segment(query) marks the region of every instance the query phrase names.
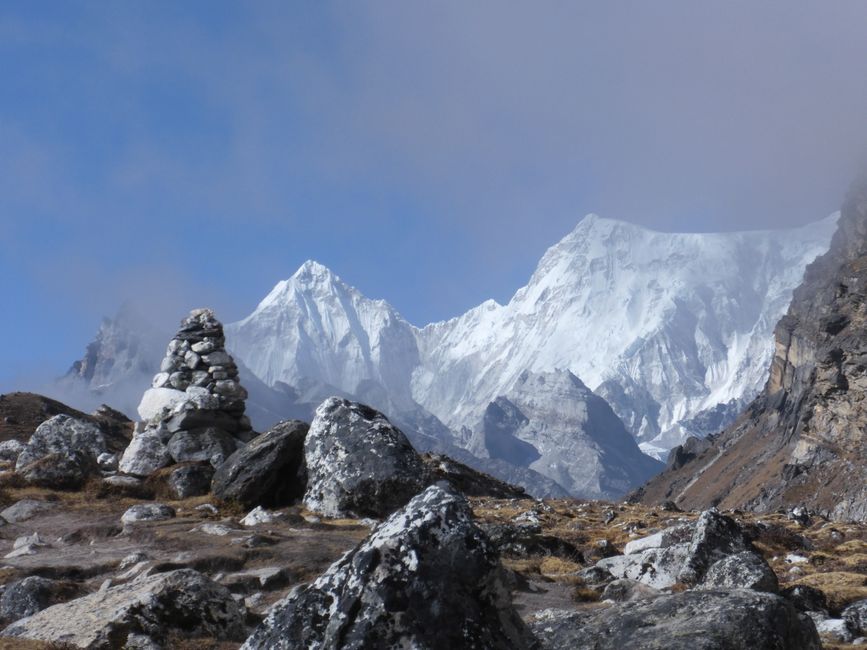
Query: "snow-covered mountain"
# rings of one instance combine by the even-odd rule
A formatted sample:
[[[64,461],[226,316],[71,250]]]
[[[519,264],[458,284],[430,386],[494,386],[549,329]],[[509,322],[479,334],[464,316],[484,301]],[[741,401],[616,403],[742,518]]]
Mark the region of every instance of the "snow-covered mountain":
[[[773,351],[773,328],[786,309],[807,265],[828,248],[838,215],[798,229],[720,234],[669,234],[590,215],[562,240],[546,252],[528,284],[504,306],[491,300],[455,319],[429,325],[417,333],[421,363],[413,375],[413,397],[454,431],[479,419],[488,403],[504,392],[524,370],[543,372],[555,369],[569,370],[607,398],[646,449],[674,447],[690,432],[684,423],[709,409],[750,399],[762,388]]]
[[[369,300],[317,262],[306,262],[293,277],[278,284],[249,317],[227,328],[234,352],[266,383],[317,379],[387,409],[423,408],[456,433],[458,443],[465,447],[489,403],[507,392],[524,371],[568,370],[607,399],[645,449],[663,453],[693,432],[704,434],[723,424],[761,389],[772,353],[774,325],[784,312],[807,264],[827,249],[837,216],[798,229],[716,234],[662,233],[591,215],[544,255],[529,283],[504,306],[490,300],[457,318],[416,329],[385,301]]]
[[[226,326],[227,344],[261,405],[260,426],[284,412],[297,417],[330,393],[351,396],[386,412],[421,448],[443,450],[500,476],[553,495],[564,485],[575,493],[615,493],[621,483],[638,482],[634,448],[623,454],[576,442],[588,431],[575,423],[587,396],[579,391],[566,397],[558,414],[551,410],[558,402],[532,381],[522,387],[522,377],[570,377],[606,400],[644,450],[662,456],[691,432],[704,435],[724,426],[761,389],[773,351],[773,327],[785,311],[807,264],[827,249],[838,215],[798,229],[724,234],[670,234],[590,215],[544,255],[529,282],[504,306],[490,300],[456,318],[417,329],[385,301],[368,299],[319,263],[308,261],[291,277],[278,283],[247,318]],[[511,434],[535,460],[508,459],[485,451],[486,414],[503,407],[532,423]],[[592,489],[554,462],[536,462],[552,450],[542,448],[555,427],[565,462],[575,468],[602,468],[590,479]],[[619,440],[618,424],[602,428]],[[599,442],[606,434],[593,427],[591,438]]]

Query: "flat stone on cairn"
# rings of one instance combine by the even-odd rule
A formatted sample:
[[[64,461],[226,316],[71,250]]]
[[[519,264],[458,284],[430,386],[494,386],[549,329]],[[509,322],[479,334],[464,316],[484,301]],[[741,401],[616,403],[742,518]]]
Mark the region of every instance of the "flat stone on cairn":
[[[143,476],[172,463],[207,460],[217,467],[241,445],[253,437],[250,422],[245,413],[246,390],[240,384],[237,366],[226,351],[223,327],[210,309],[195,309],[181,323],[179,331],[169,344],[159,372],[153,379],[152,388],[146,391],[138,408],[142,422],[137,425],[134,438],[120,462],[120,472]]]

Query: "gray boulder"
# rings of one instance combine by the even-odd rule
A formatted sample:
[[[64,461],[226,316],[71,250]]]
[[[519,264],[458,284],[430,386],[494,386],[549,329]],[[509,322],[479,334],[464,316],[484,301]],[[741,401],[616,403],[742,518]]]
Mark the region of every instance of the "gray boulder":
[[[775,595],[748,590],[724,591],[688,591],[647,600],[637,600],[607,607],[575,611],[547,610],[536,615],[531,627],[544,650],[668,650],[756,650],[761,649],[820,650],[821,646],[815,626],[808,617],[800,613],[787,601]]]
[[[73,490],[82,487],[89,478],[100,474],[100,468],[95,458],[88,451],[78,450],[69,450],[63,453],[54,453],[48,454],[18,469],[18,474],[30,484],[51,489],[65,490],[69,489]]]
[[[856,635],[863,636],[867,636],[867,598],[851,604],[844,609],[842,613],[842,617],[846,622],[849,627]]]
[[[425,467],[404,434],[390,423],[384,415],[365,405],[338,398],[330,398],[318,407],[304,444],[308,481],[303,503],[309,510],[331,517],[351,516],[368,517],[383,517],[404,505],[425,486]]]
[[[719,560],[710,567],[701,583],[701,588],[708,589],[749,589],[771,593],[779,593],[779,584],[777,576],[765,560],[756,553],[745,551]]]
[[[49,502],[33,499],[23,499],[6,508],[0,512],[0,516],[4,520],[10,523],[19,523],[30,519],[44,512],[54,509],[56,506]]]
[[[12,622],[34,614],[53,605],[67,601],[80,595],[80,588],[74,584],[35,576],[30,576],[6,586],[0,598],[0,620]]]
[[[307,473],[304,458],[304,444],[309,428],[308,424],[294,419],[279,423],[234,453],[217,470],[212,481],[212,492],[219,500],[236,502],[246,507],[261,506],[272,508],[288,505],[304,496],[307,483]]]
[[[375,648],[511,648],[519,650],[533,647],[533,639],[512,606],[497,553],[484,534],[475,526],[467,500],[449,487],[431,486],[377,527],[365,541],[333,565],[312,584],[296,588],[276,606],[243,646],[244,650],[285,650],[291,648],[340,648],[344,650]]]
[[[100,428],[91,422],[60,413],[39,425],[26,446],[17,457],[16,470],[20,470],[30,464],[50,455],[68,456],[76,452],[89,454],[95,461],[101,454],[109,451],[106,442],[105,437]]]
[[[97,650],[125,647],[130,637],[136,635],[148,636],[156,643],[165,643],[170,632],[193,637],[211,637],[224,641],[244,639],[244,619],[242,611],[228,590],[193,570],[183,569],[154,575],[103,590],[63,604],[55,605],[10,625],[3,632],[3,636],[43,641]]]

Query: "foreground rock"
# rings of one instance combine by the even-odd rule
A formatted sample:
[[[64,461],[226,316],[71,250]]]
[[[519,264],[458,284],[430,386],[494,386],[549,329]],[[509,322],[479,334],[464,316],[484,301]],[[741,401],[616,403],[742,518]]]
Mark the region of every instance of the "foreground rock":
[[[608,607],[577,612],[551,610],[538,614],[531,627],[545,650],[693,650],[756,650],[760,649],[819,650],[821,646],[815,626],[809,618],[801,614],[787,601],[775,595],[746,590],[725,592],[691,591],[644,600],[638,600]]]
[[[405,435],[390,423],[384,415],[364,405],[339,398],[328,398],[317,410],[304,444],[308,479],[304,502],[308,509],[330,517],[352,516],[367,517],[383,517],[404,505],[425,486],[425,467]]]
[[[193,570],[184,569],[155,575],[132,583],[114,587],[62,604],[53,606],[7,627],[2,636],[45,641],[97,650],[126,647],[132,636],[141,635],[155,644],[164,644],[171,632],[193,637],[213,637],[222,640],[240,640],[244,637],[243,614],[228,590]]]
[[[304,444],[309,428],[309,424],[294,420],[279,423],[230,456],[224,464],[219,467],[212,480],[212,492],[219,499],[238,503],[247,507],[257,506],[276,507],[287,505],[303,497],[307,481],[307,474],[304,459]]]
[[[245,415],[246,390],[239,383],[237,366],[226,350],[222,325],[209,309],[196,309],[182,322],[179,331],[170,343],[158,374],[154,377],[152,387],[144,395],[138,409],[142,422],[136,429],[133,440],[121,458],[119,467],[122,472],[143,477],[171,463],[209,461],[217,467],[252,435],[249,419]]]
[[[344,650],[379,647],[434,648],[530,648],[534,642],[512,606],[495,549],[474,523],[466,499],[450,489],[432,485],[377,528],[366,541],[337,562],[312,584],[297,588],[277,606],[243,646],[245,650],[268,650],[296,648],[340,648]]]

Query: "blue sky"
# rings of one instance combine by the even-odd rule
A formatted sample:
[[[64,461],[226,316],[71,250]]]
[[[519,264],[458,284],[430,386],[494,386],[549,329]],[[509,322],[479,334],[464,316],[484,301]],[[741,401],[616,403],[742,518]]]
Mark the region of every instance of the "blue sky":
[[[453,316],[489,297],[505,301],[528,277],[540,255],[590,211],[664,230],[723,230],[798,225],[832,213],[865,154],[867,102],[867,2],[681,2],[415,3],[383,2],[5,2],[0,5],[0,271],[0,389],[8,390],[36,376],[61,373],[82,352],[102,317],[133,298],[163,322],[176,322],[190,306],[213,305],[227,322],[246,315],[269,289],[310,257],[320,260],[371,297],[385,297],[417,325]]]

